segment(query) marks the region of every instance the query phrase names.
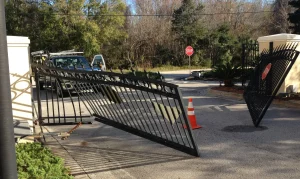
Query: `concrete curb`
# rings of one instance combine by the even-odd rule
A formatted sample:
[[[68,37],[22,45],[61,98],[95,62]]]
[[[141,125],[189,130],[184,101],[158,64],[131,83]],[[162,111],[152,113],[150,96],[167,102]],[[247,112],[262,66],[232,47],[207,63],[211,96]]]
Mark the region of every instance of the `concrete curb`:
[[[230,92],[228,92],[216,90],[209,88],[208,90],[208,94],[214,96],[222,98],[232,99],[240,101],[244,101],[243,96],[244,95],[236,93]],[[273,104],[278,105],[276,106],[290,108],[300,109],[300,101],[294,100],[287,100],[289,101],[284,100],[274,99],[272,103]]]

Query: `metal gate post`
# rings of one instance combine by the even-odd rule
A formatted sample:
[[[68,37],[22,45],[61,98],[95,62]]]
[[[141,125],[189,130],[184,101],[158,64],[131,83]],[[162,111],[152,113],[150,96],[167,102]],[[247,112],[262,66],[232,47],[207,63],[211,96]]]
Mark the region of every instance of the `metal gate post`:
[[[5,1],[1,0],[0,3],[0,79],[1,83],[0,90],[0,153],[1,157],[0,162],[0,179],[17,179],[17,171],[16,156],[14,138],[13,118],[12,109],[12,105],[11,92],[9,70],[8,55],[6,30],[5,9]]]
[[[38,120],[40,124],[42,121],[42,108],[41,104],[40,89],[39,76],[39,72],[38,74],[37,70],[35,70],[35,75],[36,91],[38,107]]]
[[[242,86],[244,86],[244,84],[245,78],[244,80],[245,76],[245,51],[246,47],[245,49],[245,44],[242,44],[242,71],[241,75],[242,79]]]

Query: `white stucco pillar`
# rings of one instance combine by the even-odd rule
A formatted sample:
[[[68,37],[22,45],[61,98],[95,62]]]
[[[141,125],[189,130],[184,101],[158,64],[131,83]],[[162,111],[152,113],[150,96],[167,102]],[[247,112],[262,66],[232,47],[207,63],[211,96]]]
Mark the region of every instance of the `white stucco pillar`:
[[[300,52],[300,35],[282,33],[284,34],[278,34],[267,36],[260,37],[258,38],[259,46],[259,51],[261,52],[265,49],[269,50],[269,46],[270,42],[273,42],[273,47],[274,49],[280,45],[282,45],[292,43],[299,43],[297,48],[295,49]],[[280,88],[277,94],[282,93],[300,92],[300,56],[299,56],[289,73]]]
[[[20,123],[31,124],[33,119],[32,110],[32,95],[30,79],[29,48],[30,40],[26,37],[11,36],[7,36],[8,55],[9,63],[10,80],[11,88],[12,105],[13,113],[13,117],[14,121],[16,121]]]

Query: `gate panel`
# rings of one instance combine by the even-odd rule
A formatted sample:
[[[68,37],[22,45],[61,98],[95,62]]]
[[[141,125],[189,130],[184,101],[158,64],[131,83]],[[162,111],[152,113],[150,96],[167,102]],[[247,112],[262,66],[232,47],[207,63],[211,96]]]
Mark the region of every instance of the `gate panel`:
[[[40,73],[35,73],[35,78],[36,88],[34,92],[36,93],[36,100],[38,108],[38,118],[40,122],[40,125],[63,125],[76,124],[80,122],[84,124],[85,123],[91,123],[91,116],[89,111],[84,105],[78,95],[67,89],[63,89],[61,86],[62,82],[58,79],[52,76],[48,76],[44,74]]]
[[[187,116],[182,102],[181,93],[177,85],[172,84],[160,81],[123,74],[108,72],[91,71],[69,70],[56,69],[42,66],[35,66],[37,72],[41,75],[53,78],[60,82],[58,86],[63,87],[68,85],[78,97],[84,107],[90,111],[91,115],[95,116],[97,121],[113,126],[120,129],[179,150],[195,156],[199,156],[199,152],[193,136]],[[185,125],[189,127],[184,128]]]
[[[293,65],[299,54],[299,52],[295,50],[298,44],[291,44],[289,45],[283,45],[278,47],[273,51],[271,50],[270,52],[266,51],[262,52],[259,63],[256,67],[254,74],[251,79],[244,93],[244,98],[247,104],[254,125],[257,127],[260,123],[270,105],[286,77]]]

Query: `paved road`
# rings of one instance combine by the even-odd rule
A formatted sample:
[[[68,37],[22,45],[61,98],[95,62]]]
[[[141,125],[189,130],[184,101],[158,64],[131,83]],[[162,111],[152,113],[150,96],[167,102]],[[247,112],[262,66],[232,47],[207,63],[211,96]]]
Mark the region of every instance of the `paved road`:
[[[133,135],[95,121],[92,125],[86,125],[79,127],[67,141],[56,138],[47,137],[48,144],[54,151],[65,158],[67,165],[71,167],[72,171],[76,178],[111,179],[128,178],[159,179],[174,178],[179,179],[222,178],[226,179],[255,178],[271,179],[278,178],[300,178],[300,164],[299,160],[300,154],[300,111],[296,110],[271,106],[261,124],[262,128],[254,128],[248,111],[244,102],[217,98],[207,95],[207,87],[219,85],[215,82],[173,80],[186,75],[189,71],[181,71],[173,76],[173,72],[165,75],[167,81],[180,85],[187,106],[187,98],[193,98],[197,121],[203,128],[195,130],[193,132],[200,150],[201,157],[197,158]],[[66,131],[74,126],[57,126],[55,127],[47,127],[47,131]]]

